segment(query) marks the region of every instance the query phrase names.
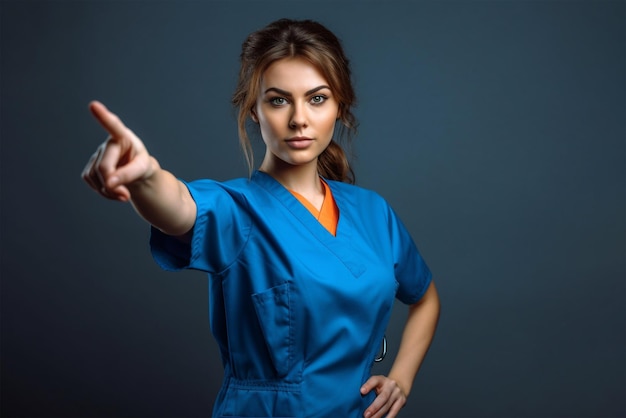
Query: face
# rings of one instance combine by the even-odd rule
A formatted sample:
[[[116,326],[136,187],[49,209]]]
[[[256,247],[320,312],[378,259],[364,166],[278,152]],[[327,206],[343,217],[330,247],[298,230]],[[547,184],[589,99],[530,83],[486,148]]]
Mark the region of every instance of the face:
[[[300,58],[294,58],[275,61],[263,74],[258,97],[252,113],[253,120],[259,124],[262,136],[266,146],[266,152],[262,168],[270,169],[278,164],[296,166],[311,164],[317,164],[317,158],[328,146],[332,138],[336,120],[339,116],[339,107],[326,79],[313,65]]]

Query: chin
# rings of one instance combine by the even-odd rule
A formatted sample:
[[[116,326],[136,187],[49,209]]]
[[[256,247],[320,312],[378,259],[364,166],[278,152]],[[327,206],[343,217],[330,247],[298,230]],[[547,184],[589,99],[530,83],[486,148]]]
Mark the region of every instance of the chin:
[[[306,165],[317,162],[317,155],[313,156],[295,156],[291,155],[286,158],[281,160],[286,163],[293,166],[301,166]]]

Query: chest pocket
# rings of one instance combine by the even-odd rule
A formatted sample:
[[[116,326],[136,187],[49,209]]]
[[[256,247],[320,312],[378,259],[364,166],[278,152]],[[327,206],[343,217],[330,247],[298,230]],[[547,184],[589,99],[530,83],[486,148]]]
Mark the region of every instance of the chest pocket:
[[[277,377],[285,377],[289,371],[293,363],[294,328],[293,319],[293,309],[290,298],[290,283],[284,283],[252,295],[253,303],[256,313],[271,360],[277,373]]]

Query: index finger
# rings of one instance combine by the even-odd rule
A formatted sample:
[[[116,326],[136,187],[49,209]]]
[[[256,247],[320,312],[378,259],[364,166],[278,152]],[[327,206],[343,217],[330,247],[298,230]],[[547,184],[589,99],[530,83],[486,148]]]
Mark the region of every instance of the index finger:
[[[127,133],[127,128],[117,115],[111,112],[100,102],[93,101],[89,104],[89,108],[93,115],[103,127],[113,138],[117,138],[121,137]]]

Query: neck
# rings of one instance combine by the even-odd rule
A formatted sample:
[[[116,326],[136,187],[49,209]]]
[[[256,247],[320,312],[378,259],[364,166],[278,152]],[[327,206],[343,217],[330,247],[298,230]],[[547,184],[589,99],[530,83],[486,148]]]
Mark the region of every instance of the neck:
[[[319,195],[323,195],[323,191],[317,169],[317,159],[306,164],[300,165],[291,165],[280,160],[275,159],[271,160],[265,159],[261,165],[260,170],[270,175],[286,188],[305,196]]]

